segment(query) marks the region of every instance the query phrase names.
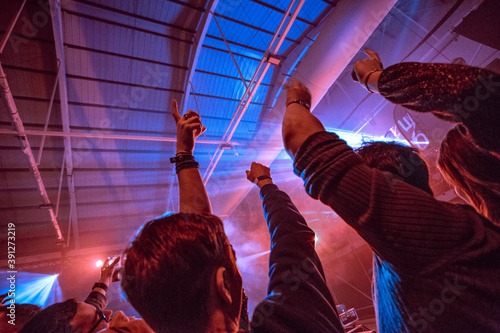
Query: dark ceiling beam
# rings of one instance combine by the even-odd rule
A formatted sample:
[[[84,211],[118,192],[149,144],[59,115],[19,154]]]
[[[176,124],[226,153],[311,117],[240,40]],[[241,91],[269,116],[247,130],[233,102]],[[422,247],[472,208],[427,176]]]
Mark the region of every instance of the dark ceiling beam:
[[[45,75],[56,76],[57,72],[56,71],[52,71],[37,69],[27,67],[23,67],[11,65],[3,65],[4,70],[5,69],[21,71],[31,73],[43,74]]]
[[[180,26],[174,24],[168,23],[150,18],[132,13],[112,7],[85,0],[73,0],[76,2],[82,3],[93,7],[103,9],[111,12],[115,14],[115,13],[124,15],[129,16],[133,18],[157,24],[163,26],[176,29],[185,32],[190,33],[195,35],[196,31],[189,29],[184,28]],[[195,6],[190,5],[186,3],[180,3],[182,5],[192,9],[198,10],[199,8]],[[65,5],[66,7],[66,2]]]
[[[177,0],[168,0],[168,2],[176,3],[176,4],[188,7],[189,8],[202,12],[205,10],[203,7],[200,7],[187,3]]]
[[[229,52],[228,50],[221,49],[216,47],[205,45],[202,46],[205,48],[210,49],[226,53],[230,53]],[[244,58],[256,61],[260,61],[260,59],[252,57],[238,53],[233,52],[233,54],[238,56],[240,57],[244,57]]]
[[[215,16],[232,22],[261,32],[268,34],[272,36],[276,33],[273,32],[265,29],[234,19],[224,15],[215,13]],[[295,42],[297,41],[290,38],[286,38],[284,39],[293,43],[297,43]]]
[[[104,83],[120,85],[121,86],[136,87],[148,89],[161,91],[168,92],[172,92],[182,94],[183,92],[182,90],[172,89],[159,87],[157,86],[149,86],[138,84],[128,83],[126,82],[110,80],[84,76],[69,74],[67,74],[66,77],[72,79],[78,79],[88,81]]]
[[[264,54],[263,53],[266,51],[264,50],[253,47],[240,43],[238,43],[227,39],[225,40],[229,43],[228,44],[234,45],[250,50]],[[216,36],[207,34],[206,37],[212,39],[220,41],[224,41],[224,39]]]
[[[154,60],[143,58],[127,55],[119,53],[101,50],[76,45],[67,43],[65,43],[64,46],[70,48],[80,50],[101,54],[113,56],[126,59],[139,61],[149,63],[161,65],[175,68],[184,70],[188,70],[188,67]]]
[[[240,81],[241,80],[240,78],[228,75],[221,74],[203,70],[196,70],[197,73],[199,73],[216,76]],[[265,83],[261,83],[262,86],[266,86],[270,87],[272,85]],[[249,82],[251,81],[247,79],[246,79],[245,80]]]
[[[272,5],[260,0],[251,0],[251,1],[260,5],[268,8],[283,14],[285,13],[285,10],[284,10]],[[297,17],[296,20],[304,23],[309,25],[313,25],[313,23],[312,22],[307,20],[300,17]]]
[[[11,33],[11,36],[18,38],[24,39],[28,41],[34,41],[48,44],[52,44],[55,42],[52,40],[50,40],[38,37],[32,37],[15,33]],[[3,34],[7,33],[6,32],[6,30],[1,30],[0,28],[0,33]]]
[[[136,27],[121,23],[116,22],[109,20],[103,19],[80,13],[67,10],[63,10],[67,14],[87,19],[104,23],[115,26],[126,28],[132,30],[139,31],[153,35],[174,40],[185,43],[192,44],[192,41],[187,40],[173,36],[167,35],[153,31]]]
[[[210,98],[214,98],[223,100],[234,101],[238,102],[241,100],[237,99],[231,98],[219,96],[203,94],[197,93],[196,96],[198,96]],[[263,106],[264,105],[263,103],[251,102],[250,103],[250,104]]]

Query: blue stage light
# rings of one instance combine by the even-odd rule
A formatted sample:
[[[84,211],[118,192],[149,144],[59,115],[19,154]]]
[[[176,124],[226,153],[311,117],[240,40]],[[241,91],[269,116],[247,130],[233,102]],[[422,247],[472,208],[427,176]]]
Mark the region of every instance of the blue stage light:
[[[34,304],[41,306],[42,308],[57,302],[63,301],[62,291],[61,290],[57,279],[60,274],[48,275],[24,272],[19,272],[15,274],[15,289],[11,298],[14,299],[15,303]],[[2,288],[0,294],[9,292],[9,288]]]

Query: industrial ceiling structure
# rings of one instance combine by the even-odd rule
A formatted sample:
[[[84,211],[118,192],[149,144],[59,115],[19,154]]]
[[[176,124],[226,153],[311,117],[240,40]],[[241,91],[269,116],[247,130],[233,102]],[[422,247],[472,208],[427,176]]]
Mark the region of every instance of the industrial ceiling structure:
[[[17,0],[0,2],[2,106],[0,112],[0,216],[2,245],[10,222],[15,225],[16,270],[28,272],[60,275],[64,295],[83,297],[98,273],[92,265],[95,259],[119,254],[141,224],[178,207],[178,191],[175,170],[168,159],[175,154],[175,125],[170,112],[171,99],[178,100],[182,112],[191,109],[199,113],[207,130],[196,143],[195,154],[216,215],[221,217],[238,256],[251,309],[264,297],[267,286],[267,257],[269,241],[257,191],[244,175],[253,160],[271,166],[274,181],[290,194],[318,236],[318,247],[336,302],[357,308],[364,319],[373,317],[370,295],[371,260],[369,247],[327,207],[307,197],[300,180],[293,175],[291,159],[283,153],[280,124],[284,108],[283,81],[294,76],[310,87],[313,97],[313,111],[323,123],[355,146],[358,140],[406,140],[422,150],[432,166],[441,139],[450,125],[427,115],[410,113],[366,92],[350,78],[354,62],[364,58],[365,47],[378,52],[385,66],[404,61],[461,63],[498,70],[500,51],[490,42],[460,35],[456,29],[468,15],[495,1],[469,0],[339,0]],[[439,199],[459,201],[433,168],[433,187]],[[115,308],[125,306],[117,291]],[[1,268],[7,270],[7,255],[2,254]]]

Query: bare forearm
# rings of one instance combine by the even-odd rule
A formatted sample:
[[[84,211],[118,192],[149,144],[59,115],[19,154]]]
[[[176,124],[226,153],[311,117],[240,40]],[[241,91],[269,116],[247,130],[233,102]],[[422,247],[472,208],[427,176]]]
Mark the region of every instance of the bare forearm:
[[[380,75],[383,72],[381,71],[377,71],[379,72],[375,72],[369,76],[367,82],[366,80],[366,85],[367,85],[371,92],[378,93],[380,93],[378,87],[378,83]]]
[[[185,213],[212,214],[212,210],[209,198],[204,185],[198,168],[181,169],[178,174],[179,186],[180,208],[180,212]]]
[[[294,102],[287,107],[283,120],[282,133],[285,149],[290,156],[294,159],[298,150],[306,139],[311,135],[317,132],[325,131],[325,129],[321,122],[304,107]]]

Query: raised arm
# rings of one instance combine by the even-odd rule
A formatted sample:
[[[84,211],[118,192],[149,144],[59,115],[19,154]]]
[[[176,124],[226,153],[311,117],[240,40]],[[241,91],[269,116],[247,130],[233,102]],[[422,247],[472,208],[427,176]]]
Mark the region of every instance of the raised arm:
[[[300,82],[294,79],[290,79],[285,85],[287,95],[286,100],[286,110],[283,120],[282,133],[285,149],[290,156],[294,158],[296,153],[304,141],[311,135],[317,132],[325,130],[320,121],[310,113],[311,97],[310,91]]]
[[[118,257],[110,264],[106,257],[101,268],[101,275],[99,280],[94,285],[91,292],[85,301],[85,302],[94,306],[102,311],[104,310],[107,304],[107,300],[106,296],[107,290],[110,284],[114,282],[113,275],[115,271],[115,267],[118,263],[120,261],[120,257]]]
[[[411,110],[422,112],[431,112],[439,118],[449,121],[463,123],[469,130],[472,137],[477,144],[486,149],[500,152],[500,75],[484,69],[468,66],[449,64],[407,62],[396,64],[384,69],[378,55],[373,51],[365,50],[369,58],[356,62],[353,71],[353,79],[359,82],[371,92],[377,92],[392,103],[399,104]]]
[[[196,138],[207,129],[201,124],[200,115],[190,109],[183,117],[179,114],[177,102],[174,98],[172,101],[172,114],[177,126],[176,161],[176,171],[179,183],[180,212],[185,213],[212,214],[211,204],[200,174],[198,164],[194,161],[193,152]]]
[[[289,196],[273,184],[269,167],[254,162],[246,172],[247,178],[261,189],[260,193],[263,200],[263,206],[271,237],[271,250],[269,262],[269,273],[270,279],[267,298],[256,307],[252,320],[252,332],[343,332],[340,322],[335,309],[335,304],[326,283],[322,266],[315,250],[315,235],[292,202]]]

